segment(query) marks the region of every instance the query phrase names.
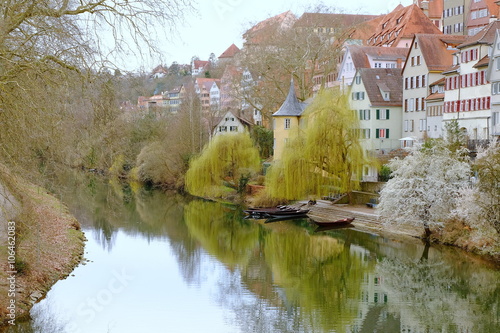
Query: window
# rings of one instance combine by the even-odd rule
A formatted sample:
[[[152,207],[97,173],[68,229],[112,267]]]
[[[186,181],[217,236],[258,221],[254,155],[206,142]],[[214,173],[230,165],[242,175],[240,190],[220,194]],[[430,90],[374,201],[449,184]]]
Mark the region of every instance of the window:
[[[355,82],[356,84],[360,84],[361,82],[361,77],[360,76],[356,76],[355,78]]]
[[[499,91],[500,86],[500,82],[494,82],[491,84],[492,94],[493,95],[495,95],[500,93],[500,89]]]
[[[379,120],[388,120],[389,118],[389,116],[390,110],[388,109],[383,110],[377,109],[376,112],[376,119]]]
[[[219,132],[227,132],[227,126],[219,126]]]
[[[285,129],[290,129],[291,123],[291,119],[289,118],[285,118]]]
[[[419,122],[419,130],[420,132],[425,131],[427,126],[426,121],[426,119],[420,119]]]
[[[364,92],[353,92],[352,95],[352,99],[355,100],[364,100]]]
[[[404,122],[404,131],[407,132],[408,132],[409,128],[409,122],[410,121],[406,120]]]
[[[362,110],[359,110],[359,119],[362,120],[370,120],[370,109],[366,109]]]
[[[362,129],[362,138],[365,139],[369,139],[370,137],[370,129]]]
[[[499,125],[500,123],[500,112],[493,112],[492,117],[492,125],[495,126]]]
[[[376,129],[376,138],[389,138],[389,129]]]
[[[230,126],[230,131],[233,132],[237,132],[238,130],[238,126]]]

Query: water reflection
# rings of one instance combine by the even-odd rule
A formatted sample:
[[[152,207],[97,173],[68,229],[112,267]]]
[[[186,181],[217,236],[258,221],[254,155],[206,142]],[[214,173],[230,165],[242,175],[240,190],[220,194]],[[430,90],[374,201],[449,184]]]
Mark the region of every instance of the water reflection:
[[[75,270],[75,276],[58,284],[47,298],[32,310],[33,321],[10,332],[72,332],[67,325],[77,325],[80,332],[108,331],[124,333],[137,331],[137,326],[120,325],[130,319],[129,306],[145,321],[141,331],[199,331],[188,319],[194,312],[204,314],[202,332],[500,332],[500,304],[499,269],[454,249],[424,246],[421,242],[385,238],[347,228],[315,233],[315,227],[306,220],[277,222],[266,224],[244,219],[240,208],[201,200],[191,200],[178,195],[144,191],[132,186],[127,187],[74,177],[59,194],[81,222],[90,237],[87,248],[93,263]],[[61,309],[75,307],[90,295],[99,293],[99,283],[109,280],[109,270],[123,268],[136,278],[120,296],[119,304],[110,305],[108,318],[103,314],[93,326],[83,326]],[[71,301],[72,290],[79,290],[80,298]],[[144,310],[135,309],[138,302],[145,306]]]

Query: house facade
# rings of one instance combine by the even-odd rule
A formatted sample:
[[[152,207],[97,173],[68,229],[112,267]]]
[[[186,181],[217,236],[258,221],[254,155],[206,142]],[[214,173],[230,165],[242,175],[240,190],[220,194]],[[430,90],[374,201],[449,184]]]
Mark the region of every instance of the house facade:
[[[350,107],[358,114],[359,120],[359,133],[362,145],[365,151],[372,155],[384,155],[400,147],[402,113],[402,77],[400,69],[392,68],[366,68],[364,69],[359,69],[356,74],[350,89],[349,100]],[[364,181],[377,181],[377,170],[373,167],[365,167],[363,177]]]
[[[426,99],[427,132],[426,133],[428,138],[434,138],[434,139],[443,137],[443,114],[444,104],[445,78],[442,78],[434,82],[429,85],[430,94]]]
[[[445,69],[450,67],[452,63],[453,53],[456,52],[456,46],[465,40],[466,36],[460,36],[437,34],[418,34],[414,36],[403,71],[403,116],[402,121],[403,136],[413,138],[414,140],[423,141],[427,136],[427,113],[426,98],[430,95],[429,86],[429,82],[435,82],[442,78],[442,74]]]
[[[452,119],[457,119],[460,127],[463,131],[467,133],[468,139],[473,141],[490,139],[491,128],[490,120],[492,115],[491,106],[491,84],[487,79],[488,66],[490,62],[489,56],[490,48],[494,41],[496,35],[496,31],[500,28],[500,21],[494,21],[474,36],[470,36],[466,41],[458,46],[459,51],[456,55],[456,64],[446,72],[445,99],[443,121],[446,122]]]
[[[220,89],[220,79],[204,78],[196,78],[194,86],[196,94],[197,94],[200,100],[201,105],[201,109],[203,113],[216,112],[220,110],[220,104],[221,106],[220,97],[221,96]]]
[[[487,80],[490,81],[491,87],[491,109],[490,132],[491,138],[497,140],[500,136],[500,31],[496,29],[495,38],[492,45],[489,63],[489,67],[487,73]]]
[[[469,36],[474,36],[490,23],[491,18],[494,17],[494,18],[498,17],[499,11],[499,6],[496,0],[471,0],[469,10],[467,14],[466,26],[467,30]]]
[[[227,111],[217,124],[213,130],[213,137],[229,133],[239,133],[248,132],[251,127],[251,123],[244,119],[235,115],[231,111]]]
[[[442,30],[444,34],[457,35],[468,35],[466,22],[468,17],[471,1],[472,0],[444,0],[443,16],[443,26]]]

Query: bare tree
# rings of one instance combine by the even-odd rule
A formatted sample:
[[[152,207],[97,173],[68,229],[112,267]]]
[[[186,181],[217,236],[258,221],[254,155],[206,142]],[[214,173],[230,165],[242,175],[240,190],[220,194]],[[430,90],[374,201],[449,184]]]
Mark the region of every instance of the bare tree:
[[[109,123],[114,115],[111,109],[115,107],[115,94],[107,73],[120,56],[141,56],[143,50],[156,51],[154,37],[159,35],[157,27],[173,29],[185,10],[192,8],[186,0],[42,0],[7,0],[0,3],[0,121],[0,157],[4,160],[25,167],[31,164],[36,165],[53,159],[66,163],[65,150],[72,146],[76,147],[92,133],[88,131],[96,122],[100,125]]]

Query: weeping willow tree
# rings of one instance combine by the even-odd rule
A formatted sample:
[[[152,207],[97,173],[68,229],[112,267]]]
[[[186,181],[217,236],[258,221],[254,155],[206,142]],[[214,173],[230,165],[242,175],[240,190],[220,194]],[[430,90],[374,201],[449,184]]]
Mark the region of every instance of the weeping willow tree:
[[[243,184],[258,170],[260,163],[258,150],[254,145],[249,135],[245,133],[229,134],[216,136],[204,149],[200,155],[191,161],[190,166],[185,176],[186,188],[189,193],[200,196],[208,196],[212,197],[221,195],[221,188],[226,185],[234,189],[241,190]]]
[[[266,187],[271,197],[283,198],[290,200],[301,199],[308,196],[319,197],[331,193],[350,193],[359,187],[359,182],[363,165],[370,163],[367,159],[360,144],[357,128],[359,127],[358,119],[355,112],[350,109],[346,97],[335,91],[325,90],[318,94],[312,103],[305,111],[304,117],[306,126],[298,132],[285,148],[280,161],[276,161],[269,171],[266,180]]]

